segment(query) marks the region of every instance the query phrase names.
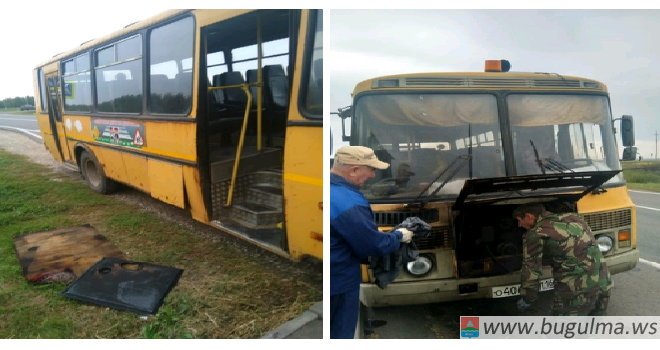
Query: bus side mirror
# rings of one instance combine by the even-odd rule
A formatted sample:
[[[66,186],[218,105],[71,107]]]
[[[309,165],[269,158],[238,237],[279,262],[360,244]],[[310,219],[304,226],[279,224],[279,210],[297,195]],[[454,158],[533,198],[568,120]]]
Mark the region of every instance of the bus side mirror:
[[[348,106],[343,108],[338,109],[338,113],[334,113],[332,114],[337,114],[342,120],[342,141],[346,141],[346,142],[350,141],[350,135],[346,135],[346,123],[345,125],[346,120],[352,116],[352,106]]]
[[[626,161],[634,160],[636,159],[637,151],[637,147],[625,147],[623,151],[623,155],[621,160]]]
[[[631,147],[635,145],[635,139],[634,130],[633,117],[629,115],[623,115],[621,119],[621,133],[622,143],[624,147]],[[635,153],[633,153],[633,158],[635,157]]]

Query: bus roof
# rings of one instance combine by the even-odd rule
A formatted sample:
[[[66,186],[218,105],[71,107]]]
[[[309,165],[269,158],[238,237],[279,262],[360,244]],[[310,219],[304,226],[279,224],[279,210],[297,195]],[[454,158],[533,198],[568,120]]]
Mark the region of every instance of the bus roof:
[[[554,73],[501,72],[435,72],[433,73],[414,73],[383,76],[365,80],[357,84],[353,92],[353,97],[363,91],[390,89],[394,90],[399,89],[472,89],[480,88],[490,90],[541,90],[588,91],[607,92],[606,85],[598,81],[579,77],[561,75]]]

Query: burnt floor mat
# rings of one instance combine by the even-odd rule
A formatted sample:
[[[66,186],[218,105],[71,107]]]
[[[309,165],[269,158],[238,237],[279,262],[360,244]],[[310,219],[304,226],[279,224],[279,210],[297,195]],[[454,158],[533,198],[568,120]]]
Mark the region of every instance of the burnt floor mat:
[[[184,270],[180,269],[141,262],[137,262],[114,258],[104,258],[89,269],[79,278],[62,292],[64,296],[81,301],[117,309],[130,311],[142,314],[155,315],[162,304],[165,297],[177,283]]]
[[[22,268],[24,277],[30,282],[35,284],[58,283],[70,283],[104,257],[112,257],[123,258],[123,253],[93,227],[89,225],[32,233],[13,238],[17,257]]]

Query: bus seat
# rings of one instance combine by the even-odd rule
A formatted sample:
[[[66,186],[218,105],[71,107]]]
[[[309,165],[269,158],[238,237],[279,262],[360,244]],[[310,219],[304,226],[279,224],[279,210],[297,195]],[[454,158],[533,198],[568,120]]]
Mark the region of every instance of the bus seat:
[[[232,104],[244,107],[247,100],[247,95],[243,92],[241,88],[231,88],[229,89],[223,89],[226,104]],[[225,72],[220,74],[220,80],[221,86],[227,86],[244,84],[245,81],[241,72],[237,71],[230,72]]]
[[[165,93],[172,91],[169,87],[169,81],[168,77],[164,74],[152,74],[150,77],[150,92],[152,95],[156,94],[164,98]]]
[[[246,73],[247,83],[249,84],[256,83],[257,81],[257,69],[251,69],[253,70],[248,70]],[[258,88],[256,87],[250,87],[250,92],[252,96],[252,106],[256,107],[257,103]]]
[[[473,176],[479,178],[504,176],[506,175],[502,172],[503,166],[500,166],[501,162],[501,153],[497,152],[500,148],[493,146],[483,146],[473,147]],[[474,166],[478,164],[481,166]]]
[[[412,150],[412,162],[411,166],[416,174],[415,180],[422,182],[428,182],[438,175],[443,169],[452,162],[451,155],[429,148],[422,148]]]
[[[268,106],[272,106],[283,109],[287,107],[289,100],[288,82],[284,72],[282,65],[268,65],[263,67],[264,79],[265,100]]]
[[[223,104],[224,102],[224,94],[222,90],[215,90],[214,89],[213,94],[215,98],[215,102],[218,104]],[[220,82],[220,74],[218,74],[213,76],[213,81],[212,86],[217,87],[222,86]]]
[[[182,72],[177,74],[176,74],[175,78],[177,86],[177,93],[181,93],[185,96],[192,96],[192,72]]]

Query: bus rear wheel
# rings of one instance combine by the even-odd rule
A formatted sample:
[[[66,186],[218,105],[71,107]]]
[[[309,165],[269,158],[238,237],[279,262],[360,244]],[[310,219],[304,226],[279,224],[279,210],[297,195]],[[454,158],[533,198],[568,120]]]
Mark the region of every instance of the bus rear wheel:
[[[95,157],[87,151],[82,151],[80,159],[80,169],[83,177],[88,186],[95,191],[104,194],[109,194],[115,192],[118,184],[114,181],[106,177],[104,171]]]

